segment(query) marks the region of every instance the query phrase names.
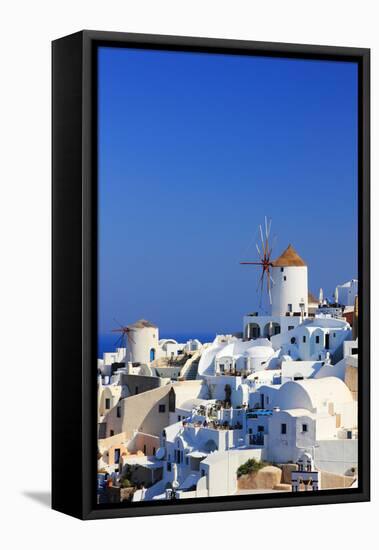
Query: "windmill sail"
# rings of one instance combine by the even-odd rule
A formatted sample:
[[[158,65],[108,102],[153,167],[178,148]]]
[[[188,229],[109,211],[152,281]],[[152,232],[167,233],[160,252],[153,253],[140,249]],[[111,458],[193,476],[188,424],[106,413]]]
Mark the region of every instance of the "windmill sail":
[[[261,275],[259,279],[257,289],[260,293],[260,306],[266,289],[270,304],[272,304],[271,290],[273,282],[270,271],[272,266],[272,262],[271,258],[273,247],[272,243],[270,241],[271,223],[271,219],[268,219],[265,215],[264,226],[264,232],[261,223],[258,227],[260,239],[261,243],[256,243],[256,249],[258,253],[258,261],[241,261],[240,265],[254,265],[262,267]]]

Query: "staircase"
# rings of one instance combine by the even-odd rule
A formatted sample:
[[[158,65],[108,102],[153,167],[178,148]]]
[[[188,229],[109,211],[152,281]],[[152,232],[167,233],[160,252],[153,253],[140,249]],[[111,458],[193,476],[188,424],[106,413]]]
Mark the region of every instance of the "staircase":
[[[198,366],[201,354],[199,353],[195,353],[185,364],[180,373],[180,379],[183,380],[197,380]]]

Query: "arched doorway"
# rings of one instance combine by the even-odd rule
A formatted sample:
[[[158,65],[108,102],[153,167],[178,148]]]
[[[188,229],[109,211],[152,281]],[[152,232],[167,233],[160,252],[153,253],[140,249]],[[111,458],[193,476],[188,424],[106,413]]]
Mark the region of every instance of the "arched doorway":
[[[229,405],[230,407],[231,403],[231,396],[232,390],[230,385],[228,384],[226,384],[224,388],[225,394],[225,404]]]
[[[246,327],[246,335],[245,335],[248,340],[252,339],[256,339],[260,337],[260,326],[256,323],[249,323]]]
[[[273,336],[280,333],[280,324],[276,322],[269,322],[271,323],[267,323],[264,328],[264,337],[269,339]]]
[[[150,351],[150,360],[151,362],[155,360],[155,348],[151,348]]]

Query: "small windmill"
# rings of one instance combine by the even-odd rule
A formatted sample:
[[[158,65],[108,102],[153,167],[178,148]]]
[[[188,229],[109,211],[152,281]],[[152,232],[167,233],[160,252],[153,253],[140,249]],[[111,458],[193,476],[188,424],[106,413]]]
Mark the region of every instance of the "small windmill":
[[[259,259],[258,261],[243,261],[239,263],[242,265],[252,265],[261,266],[262,270],[257,289],[257,292],[260,288],[260,306],[262,303],[262,299],[265,287],[266,288],[270,303],[272,305],[271,289],[273,282],[271,275],[270,270],[273,265],[272,258],[273,245],[270,241],[271,221],[265,215],[265,237],[263,233],[262,225],[260,224],[258,229],[260,238],[260,244],[256,243],[256,248],[258,253]]]
[[[133,338],[130,333],[135,331],[131,328],[127,326],[120,324],[115,318],[114,320],[119,326],[119,328],[113,329],[112,332],[119,333],[120,333],[120,335],[116,341],[115,344],[115,348],[120,347],[127,347],[126,338],[128,337],[134,344],[135,342]],[[121,344],[121,346],[118,345]]]

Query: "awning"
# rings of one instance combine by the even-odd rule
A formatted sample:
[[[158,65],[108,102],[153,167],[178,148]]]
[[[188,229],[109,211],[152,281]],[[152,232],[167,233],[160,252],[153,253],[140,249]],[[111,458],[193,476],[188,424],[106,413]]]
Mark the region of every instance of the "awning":
[[[193,451],[189,453],[188,454],[187,456],[194,458],[200,459],[201,458],[205,458],[209,455],[206,453],[205,453],[198,451]]]

